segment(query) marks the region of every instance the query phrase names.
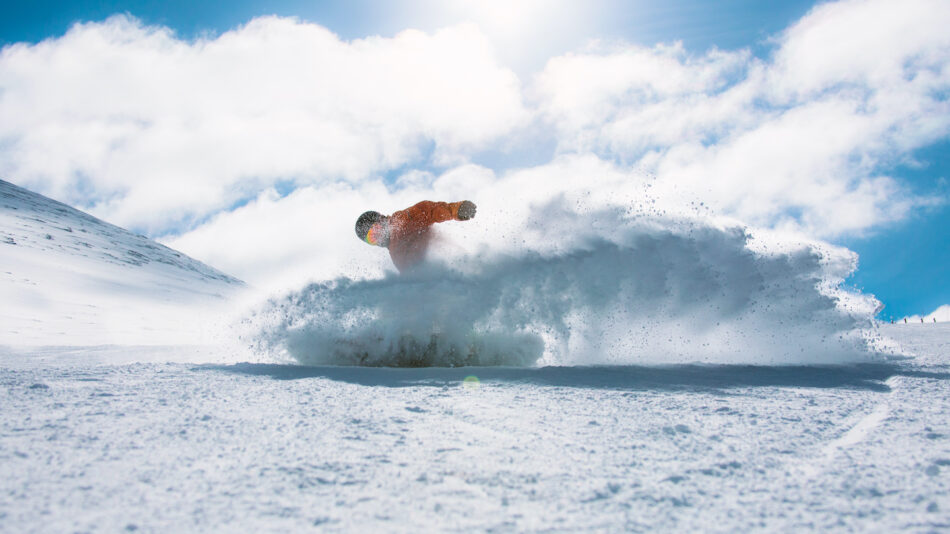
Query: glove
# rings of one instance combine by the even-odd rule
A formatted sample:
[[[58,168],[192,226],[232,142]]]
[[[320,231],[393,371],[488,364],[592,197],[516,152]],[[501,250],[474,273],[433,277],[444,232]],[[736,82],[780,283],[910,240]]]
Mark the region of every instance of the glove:
[[[472,201],[464,200],[461,204],[458,210],[457,215],[458,220],[465,221],[471,219],[475,216],[476,212],[476,206]]]

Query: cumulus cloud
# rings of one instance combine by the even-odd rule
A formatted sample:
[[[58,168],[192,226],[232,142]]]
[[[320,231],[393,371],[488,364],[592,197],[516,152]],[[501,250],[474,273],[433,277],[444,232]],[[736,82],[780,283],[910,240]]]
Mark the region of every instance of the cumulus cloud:
[[[950,20],[950,5],[926,0],[898,3],[875,0],[857,0],[820,5],[774,40],[778,49],[766,60],[753,58],[746,51],[728,52],[713,50],[696,57],[677,45],[651,47],[598,45],[587,51],[552,59],[534,82],[542,113],[557,128],[560,151],[591,151],[603,157],[638,163],[646,171],[655,173],[669,193],[688,191],[701,195],[719,210],[757,225],[790,227],[827,237],[864,230],[878,224],[900,219],[915,206],[936,201],[916,197],[885,172],[909,152],[945,137],[950,130],[950,105],[945,96],[950,87],[950,38],[945,30]]]
[[[345,43],[323,27],[283,18],[264,17],[216,38],[191,42],[179,40],[167,29],[143,26],[137,20],[119,16],[103,22],[77,25],[62,37],[33,45],[18,44],[4,49],[0,58],[0,171],[13,180],[88,208],[113,222],[159,233],[216,211],[280,181],[315,185],[342,180],[354,183],[414,161],[430,149],[435,160],[457,161],[511,130],[526,118],[517,78],[495,62],[490,43],[472,26],[451,27],[431,34],[408,30],[392,38],[373,37]]]
[[[449,225],[443,232],[457,243],[489,243],[488,231],[501,251],[531,237],[529,213],[556,202],[591,203],[660,214],[699,210],[781,233],[826,238],[862,232],[902,218],[917,207],[946,200],[918,196],[892,174],[895,165],[950,133],[950,5],[938,0],[847,0],[821,4],[772,40],[772,53],[756,58],[749,50],[692,52],[675,43],[651,47],[599,42],[551,59],[533,76],[516,77],[484,26],[461,25],[427,33],[409,30],[393,36],[344,41],[320,26],[291,19],[266,17],[214,38],[183,42],[166,29],[145,26],[125,16],[75,27],[64,36],[34,45],[15,45],[0,52],[0,173],[10,180],[86,208],[110,221],[164,236],[164,242],[258,285],[277,279],[323,278],[361,271],[372,277],[391,267],[353,237],[352,222],[365,209],[393,212],[423,198],[476,201],[492,225]],[[474,166],[480,155],[516,151],[512,160],[542,162],[528,168]]]
[[[910,88],[916,85],[947,84],[947,52],[950,47],[950,36],[945,28],[950,16],[950,6],[945,2],[926,0],[911,0],[897,4],[880,0],[852,0],[844,2],[822,4],[812,10],[808,15],[785,31],[779,40],[781,46],[775,57],[771,80],[781,97],[809,97],[831,88],[852,84],[857,88],[868,88],[878,93]]]

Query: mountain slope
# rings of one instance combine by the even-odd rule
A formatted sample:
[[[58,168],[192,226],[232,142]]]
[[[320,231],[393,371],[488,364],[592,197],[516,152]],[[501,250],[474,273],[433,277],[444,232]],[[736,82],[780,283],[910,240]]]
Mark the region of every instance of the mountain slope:
[[[211,323],[232,297],[246,286],[243,282],[143,236],[137,235],[68,206],[0,179],[0,301],[0,344],[13,345],[61,344],[70,345],[110,344],[157,344],[202,341],[208,337]]]

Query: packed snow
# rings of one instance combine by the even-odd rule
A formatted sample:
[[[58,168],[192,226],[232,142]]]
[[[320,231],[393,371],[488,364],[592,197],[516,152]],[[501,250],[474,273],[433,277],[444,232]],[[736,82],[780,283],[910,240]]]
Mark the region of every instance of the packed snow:
[[[744,229],[707,220],[597,212],[559,213],[556,231],[571,233],[552,246],[435,265],[417,276],[321,281],[243,305],[243,284],[181,254],[11,185],[2,182],[3,315],[0,347],[0,530],[14,532],[111,531],[538,531],[643,531],[938,530],[950,527],[950,324],[880,325],[872,319],[877,301],[840,285],[853,266],[852,255],[814,245],[773,247]],[[541,229],[533,242],[551,244]]]

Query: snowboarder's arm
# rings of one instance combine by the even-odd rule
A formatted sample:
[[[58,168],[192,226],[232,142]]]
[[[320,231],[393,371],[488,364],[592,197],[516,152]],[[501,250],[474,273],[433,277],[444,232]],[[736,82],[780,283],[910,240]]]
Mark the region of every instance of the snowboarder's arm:
[[[451,220],[467,220],[473,217],[475,213],[475,205],[469,201],[464,201],[448,203],[444,202],[422,201],[404,211],[410,220],[423,221],[428,224],[443,222]]]

